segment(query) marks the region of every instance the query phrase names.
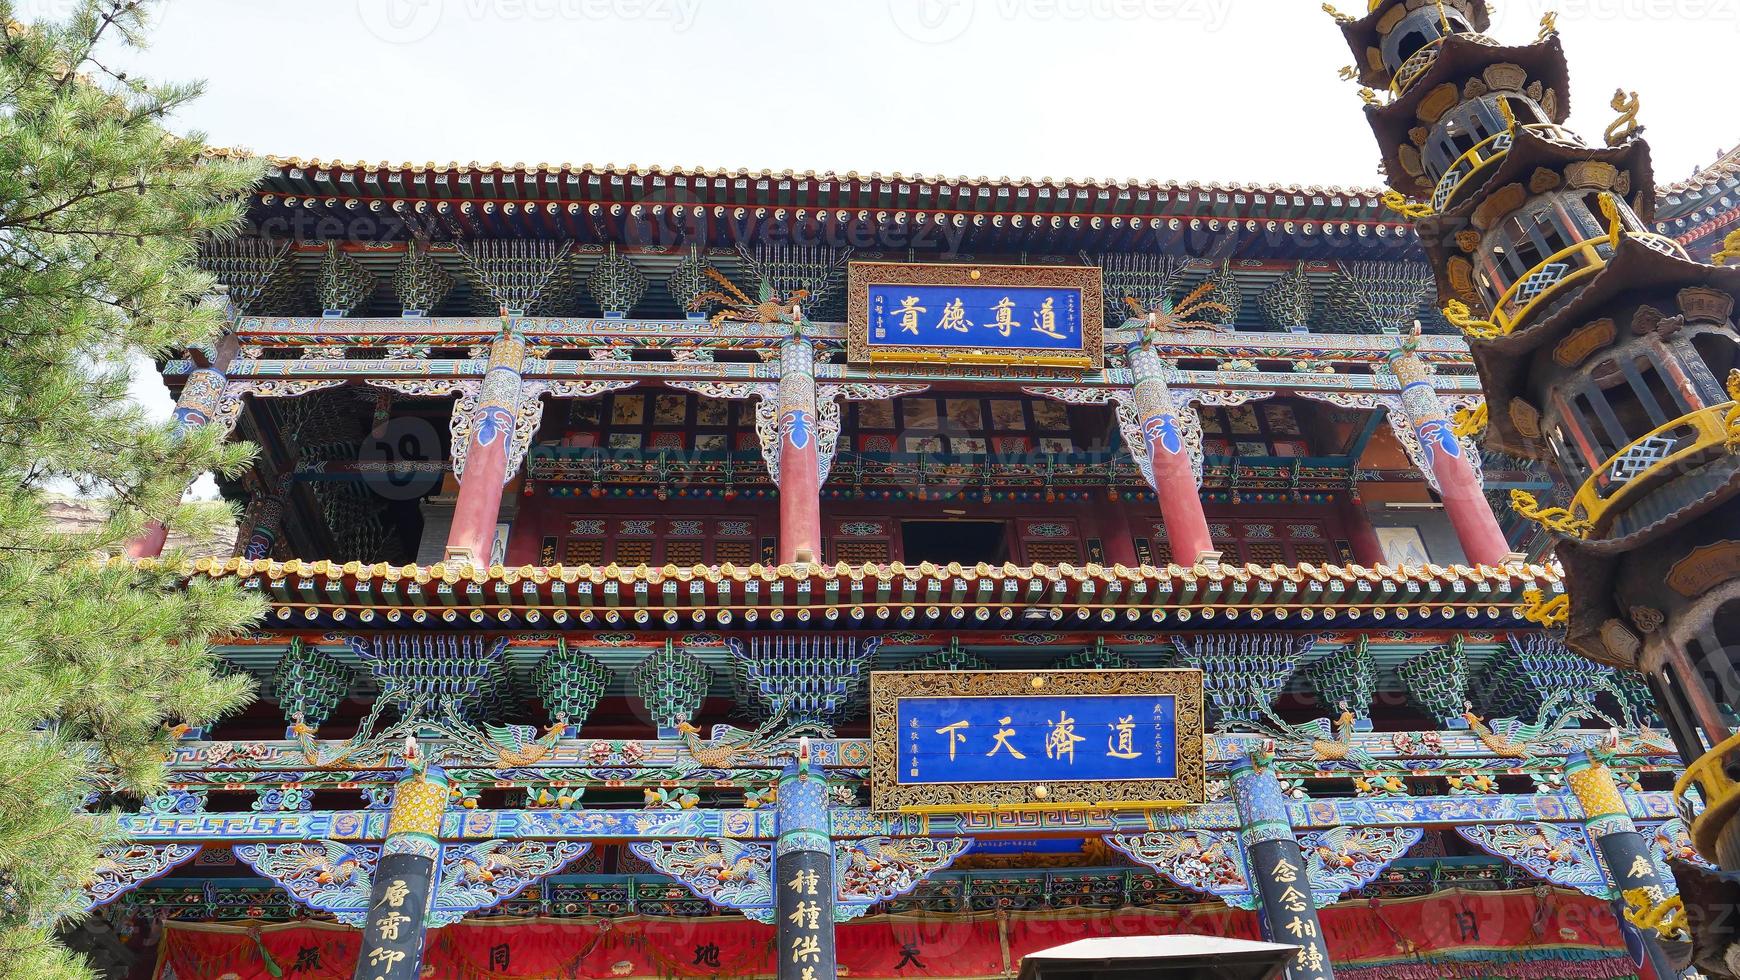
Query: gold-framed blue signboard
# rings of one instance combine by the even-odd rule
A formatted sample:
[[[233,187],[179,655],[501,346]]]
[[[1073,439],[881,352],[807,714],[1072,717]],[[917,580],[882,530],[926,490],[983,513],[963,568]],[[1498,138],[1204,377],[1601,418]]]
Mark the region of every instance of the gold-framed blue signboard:
[[[871,679],[871,804],[879,812],[969,811],[995,809],[1152,808],[1204,801],[1204,722],[1202,673],[1195,670],[1053,670],[1013,671],[872,672]]]
[[[848,359],[855,363],[896,362],[990,364],[1087,370],[1102,367],[1104,316],[1101,269],[1089,266],[1035,266],[851,262],[848,274]]]

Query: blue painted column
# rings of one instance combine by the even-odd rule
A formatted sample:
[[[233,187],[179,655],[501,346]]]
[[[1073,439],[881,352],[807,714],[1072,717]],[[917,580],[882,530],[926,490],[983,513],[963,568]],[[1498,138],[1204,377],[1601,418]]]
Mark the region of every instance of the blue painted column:
[[[810,769],[808,739],[801,740],[797,761],[787,767],[778,784],[778,835],[775,848],[774,878],[779,980],[835,980],[837,973],[835,942],[835,890],[826,779],[822,771]]]
[[[215,367],[198,368],[190,373],[174,408],[173,415],[178,433],[207,424],[220,414],[228,380],[222,369]],[[142,533],[128,542],[125,551],[129,558],[154,558],[160,556],[166,544],[169,530],[160,522],[153,520],[148,522]]]
[[[1627,810],[1610,770],[1583,750],[1566,756],[1566,780],[1584,812],[1584,825],[1592,842],[1599,850],[1604,874],[1611,889],[1614,911],[1629,952],[1640,968],[1647,962],[1658,980],[1674,980],[1682,975],[1668,961],[1653,930],[1641,930],[1625,918],[1626,892],[1643,891],[1650,906],[1661,902],[1668,894],[1649,854],[1650,842],[1638,831]]]
[[[1313,898],[1303,855],[1295,837],[1279,782],[1266,759],[1259,762],[1243,755],[1233,763],[1232,792],[1240,820],[1240,834],[1251,884],[1258,901],[1258,913],[1264,936],[1272,942],[1301,946],[1284,975],[1290,980],[1332,980],[1334,973]]]
[[[375,875],[354,980],[419,980],[427,930],[427,914],[436,883],[440,825],[448,797],[448,780],[441,768],[430,766],[423,770],[413,768],[396,785],[385,839]]]

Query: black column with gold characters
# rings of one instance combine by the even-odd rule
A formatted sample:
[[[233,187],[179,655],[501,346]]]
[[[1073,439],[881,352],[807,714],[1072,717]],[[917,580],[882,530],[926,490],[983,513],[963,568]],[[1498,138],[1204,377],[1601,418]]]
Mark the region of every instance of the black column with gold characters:
[[[424,770],[412,769],[395,787],[387,834],[374,881],[354,980],[416,980],[420,975],[427,928],[427,913],[436,883],[435,872],[439,854],[439,831],[448,796],[448,779],[443,771],[431,765]]]
[[[1651,843],[1638,831],[1629,814],[1613,776],[1606,763],[1581,750],[1566,757],[1566,781],[1583,811],[1585,831],[1600,853],[1604,873],[1613,891],[1614,905],[1627,946],[1640,967],[1647,961],[1658,977],[1670,978],[1678,975],[1678,969],[1667,960],[1655,928],[1639,925],[1637,913],[1627,916],[1628,908],[1654,906],[1667,896],[1650,854]]]
[[[1240,820],[1240,835],[1253,888],[1258,898],[1258,915],[1265,937],[1272,942],[1296,945],[1301,949],[1288,964],[1287,980],[1333,980],[1333,969],[1309,883],[1304,857],[1293,831],[1278,779],[1269,764],[1270,758],[1242,756],[1233,763],[1230,786]]]
[[[835,888],[825,775],[810,769],[808,740],[800,741],[799,756],[778,782],[778,831],[774,860],[777,924],[778,980],[834,980],[837,974],[835,939]]]
[[[1363,18],[1335,14],[1356,61],[1342,75],[1359,81],[1368,121],[1381,146],[1390,207],[1411,220],[1434,270],[1445,319],[1467,337],[1486,397],[1486,407],[1458,416],[1458,429],[1482,434],[1485,449],[1547,461],[1572,489],[1563,501],[1512,492],[1512,506],[1553,533],[1570,596],[1530,599],[1529,620],[1566,629],[1566,644],[1586,659],[1646,674],[1664,722],[1690,767],[1676,790],[1699,853],[1729,873],[1740,870],[1740,738],[1734,738],[1735,658],[1740,646],[1740,421],[1740,339],[1733,322],[1740,271],[1702,261],[1651,228],[1656,195],[1649,148],[1640,135],[1638,95],[1621,91],[1611,101],[1619,116],[1596,145],[1567,129],[1570,75],[1552,14],[1527,44],[1508,46],[1485,35],[1491,16],[1485,0],[1371,0]],[[1740,888],[1731,876],[1676,862],[1698,966],[1711,976],[1740,977],[1740,929],[1724,911],[1740,905]],[[1665,899],[1654,908],[1631,910],[1674,938],[1675,900]]]

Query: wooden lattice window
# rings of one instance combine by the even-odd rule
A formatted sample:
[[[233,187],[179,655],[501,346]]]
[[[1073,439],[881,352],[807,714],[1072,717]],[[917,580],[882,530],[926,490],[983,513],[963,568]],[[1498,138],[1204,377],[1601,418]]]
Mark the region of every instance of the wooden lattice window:
[[[600,565],[605,563],[605,541],[601,539],[569,539],[566,543],[563,558],[563,564],[571,566],[585,564]]]
[[[718,564],[730,563],[737,565],[746,565],[753,564],[755,560],[755,545],[753,540],[746,539],[742,540],[717,540],[714,544],[714,561]]]
[[[667,540],[664,544],[664,563],[679,566],[689,566],[705,563],[705,541],[700,539],[691,540]]]
[[[619,565],[633,566],[643,564],[652,564],[654,560],[654,542],[647,539],[634,539],[624,540],[620,539],[615,543],[614,562]]]
[[[836,560],[850,564],[876,563],[885,564],[892,560],[890,543],[887,539],[836,539],[834,547]]]

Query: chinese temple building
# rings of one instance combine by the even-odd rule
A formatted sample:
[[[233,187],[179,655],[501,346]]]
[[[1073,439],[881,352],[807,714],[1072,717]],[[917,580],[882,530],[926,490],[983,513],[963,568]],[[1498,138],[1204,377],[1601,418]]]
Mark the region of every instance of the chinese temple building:
[[[134,543],[128,560],[180,562],[189,578],[232,580],[270,602],[266,622],[218,651],[262,686],[252,709],[180,739],[167,793],[144,801],[94,794],[92,811],[121,807],[132,843],[107,855],[86,888],[115,974],[159,978],[1016,977],[1027,955],[1084,939],[1182,933],[1281,944],[1291,980],[1677,977],[1669,947],[1626,891],[1676,889],[1669,861],[1732,867],[1714,816],[1675,806],[1679,773],[1732,730],[1729,696],[1681,674],[1667,636],[1720,634],[1732,564],[1725,550],[1677,566],[1687,542],[1718,542],[1733,470],[1731,277],[1707,263],[1740,224],[1740,177],[1727,159],[1680,186],[1655,187],[1641,141],[1587,148],[1563,130],[1567,72],[1552,33],[1521,49],[1486,41],[1481,3],[1414,1],[1348,23],[1366,85],[1397,88],[1371,110],[1397,190],[1433,203],[1430,215],[1372,189],[537,165],[398,165],[273,158],[240,238],[205,250],[233,317],[223,340],[160,365],[185,426],[217,425],[261,447],[254,469],[221,490],[245,509],[234,555],[163,552],[163,529]],[[1660,589],[1699,577],[1707,598],[1626,612],[1564,597]],[[1547,260],[1587,278],[1575,298],[1536,275]],[[1719,761],[1692,772],[1717,796],[1733,788]],[[1715,470],[1648,475],[1694,451]],[[1669,441],[1653,459],[1620,449],[1653,432]],[[1525,279],[1558,313],[1514,301]]]

